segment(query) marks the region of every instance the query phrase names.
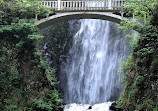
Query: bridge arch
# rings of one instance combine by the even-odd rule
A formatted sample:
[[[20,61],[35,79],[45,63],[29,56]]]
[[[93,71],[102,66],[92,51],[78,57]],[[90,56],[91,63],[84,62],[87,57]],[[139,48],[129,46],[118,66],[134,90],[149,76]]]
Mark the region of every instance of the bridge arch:
[[[56,23],[63,21],[78,19],[97,19],[106,20],[117,23],[118,23],[119,25],[120,21],[124,18],[118,15],[114,14],[113,14],[110,12],[64,12],[66,13],[62,13],[51,16],[40,20],[35,22],[35,26],[36,25],[41,29]]]

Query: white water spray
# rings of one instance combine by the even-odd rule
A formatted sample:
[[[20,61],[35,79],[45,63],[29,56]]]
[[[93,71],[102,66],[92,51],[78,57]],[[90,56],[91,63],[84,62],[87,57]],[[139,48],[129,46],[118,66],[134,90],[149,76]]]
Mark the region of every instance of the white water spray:
[[[118,67],[120,61],[127,57],[128,50],[129,50],[127,41],[124,38],[122,33],[117,31],[116,26],[115,28],[114,23],[108,21],[98,20],[94,20],[84,19],[86,20],[81,20],[81,25],[80,29],[75,35],[73,39],[73,43],[72,47],[69,52],[69,56],[67,57],[67,61],[64,69],[66,72],[67,80],[67,84],[65,84],[65,90],[64,99],[66,103],[90,104],[102,103],[104,102],[116,100],[119,97],[120,93],[120,76],[115,74],[119,73],[118,72],[120,68]],[[65,107],[65,111],[78,111],[76,110],[69,110]],[[91,111],[102,111],[101,109],[99,110],[88,110]],[[75,105],[70,105],[72,109]],[[104,109],[104,111],[108,111],[108,109]],[[82,111],[86,111],[84,108],[83,110],[79,110]],[[76,106],[80,106],[81,105],[76,105]]]

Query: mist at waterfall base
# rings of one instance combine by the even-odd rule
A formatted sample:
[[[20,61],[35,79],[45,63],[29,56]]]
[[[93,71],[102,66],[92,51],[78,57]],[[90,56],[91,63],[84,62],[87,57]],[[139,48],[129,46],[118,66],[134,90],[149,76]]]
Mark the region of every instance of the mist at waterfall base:
[[[66,75],[65,79],[66,83],[62,85],[64,92],[64,99],[65,103],[70,104],[65,106],[64,111],[87,111],[85,110],[94,111],[109,111],[109,106],[113,103],[107,101],[114,101],[118,99],[122,90],[120,85],[121,75],[119,73],[120,69],[120,65],[119,65],[121,61],[126,59],[130,52],[129,46],[129,42],[124,36],[126,35],[122,31],[118,30],[116,24],[108,21],[100,20],[86,19],[82,19],[84,20],[80,20],[80,28],[78,32],[73,36],[73,41],[72,46],[66,58],[66,62],[62,63],[61,68],[61,75]],[[70,20],[70,29],[73,27]]]

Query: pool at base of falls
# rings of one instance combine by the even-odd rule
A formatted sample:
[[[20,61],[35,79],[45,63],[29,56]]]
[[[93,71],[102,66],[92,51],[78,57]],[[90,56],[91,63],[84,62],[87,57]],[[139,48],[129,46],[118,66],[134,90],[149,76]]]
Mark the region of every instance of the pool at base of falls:
[[[76,104],[74,103],[66,105],[65,104],[64,111],[110,111],[109,107],[110,107],[113,102],[104,102],[106,103],[101,103],[92,105],[88,104]]]

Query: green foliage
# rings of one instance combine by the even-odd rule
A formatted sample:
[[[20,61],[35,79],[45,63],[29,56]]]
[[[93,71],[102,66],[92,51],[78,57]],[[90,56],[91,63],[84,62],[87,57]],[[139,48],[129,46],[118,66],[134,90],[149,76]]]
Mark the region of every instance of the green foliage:
[[[158,79],[157,75],[158,71],[156,66],[158,65],[157,60],[158,62],[158,56],[157,58],[158,52],[157,53],[158,47],[158,40],[157,36],[158,32],[155,29],[157,28],[153,26],[146,26],[148,27],[144,27],[142,32],[144,32],[144,34],[140,34],[140,38],[138,40],[138,44],[133,47],[134,48],[132,53],[129,57],[129,58],[125,63],[124,61],[122,66],[125,74],[125,85],[126,83],[125,89],[121,97],[118,102],[118,107],[120,107],[124,109],[125,110],[130,110],[130,109],[138,111],[143,110],[155,110],[156,108],[156,103],[157,99],[155,99],[156,94],[157,95],[156,91],[158,90],[154,89],[156,90],[151,90],[151,84],[155,83]],[[146,102],[144,101],[148,101],[150,100],[154,101],[152,106]],[[152,87],[156,87],[158,86],[154,85]],[[145,102],[140,102],[143,101]]]
[[[141,29],[147,26],[151,25],[156,26],[157,22],[158,14],[156,13],[158,9],[158,0],[143,0],[139,1],[135,0],[126,0],[124,6],[123,4],[123,9],[122,11],[127,15],[125,16],[130,16],[130,18],[122,20],[121,23],[121,25],[118,25],[119,28],[124,30],[125,31],[129,30],[130,29],[134,29],[134,30],[139,32],[140,33],[144,32]],[[134,14],[134,19],[132,18],[133,16]]]
[[[4,1],[2,0],[0,0],[0,21],[2,21],[2,16],[3,18],[4,11],[1,10],[1,8],[4,4]]]
[[[54,88],[54,84],[56,84],[55,77],[53,76],[54,72],[54,69],[50,68],[49,64],[42,60],[41,54],[37,49],[37,45],[38,41],[44,37],[40,35],[39,36],[37,27],[34,24],[34,18],[36,13],[42,17],[46,15],[50,11],[36,1],[20,0],[8,0],[4,2],[1,0],[0,3],[0,14],[3,13],[3,16],[0,15],[0,73],[0,110],[5,111],[25,111],[29,109],[28,107],[32,104],[34,99],[41,100],[39,99],[44,99],[44,101],[35,101],[37,107],[49,109],[59,109],[59,105],[61,104],[61,99],[59,99],[59,95]],[[48,100],[45,98],[50,98],[53,100]]]
[[[139,32],[139,37],[135,40],[134,39],[133,35],[128,35],[128,37],[132,38],[134,41],[132,44],[132,48],[133,48],[132,52],[127,61],[123,62],[122,67],[123,67],[123,71],[125,75],[125,85],[124,90],[120,98],[117,102],[117,107],[118,107],[126,111],[146,111],[144,110],[154,111],[158,110],[157,105],[157,98],[158,92],[157,94],[158,89],[155,87],[158,87],[157,83],[158,81],[158,70],[156,66],[158,65],[158,26],[157,21],[158,20],[154,19],[158,17],[158,15],[154,13],[157,11],[158,5],[157,6],[158,2],[157,0],[135,1],[137,0],[130,1],[126,0],[126,4],[124,6],[124,10],[125,8],[130,16],[133,12],[135,15],[136,20],[125,20],[122,22],[122,26],[118,26],[124,30],[135,29]],[[141,22],[142,26],[140,27],[136,27],[137,23],[137,22]],[[143,17],[146,16],[146,18]]]
[[[2,17],[1,15],[0,17],[2,20],[1,19],[0,24],[6,25],[7,24],[11,24],[13,22],[18,22],[20,18],[21,19],[28,19],[35,18],[35,15],[39,15],[40,18],[45,17],[47,14],[52,13],[52,12],[38,1],[36,0],[31,1],[27,0],[13,0],[5,2],[5,4],[1,6],[1,13],[3,13]]]
[[[53,75],[55,72],[55,70],[54,69],[49,67],[49,68],[46,69],[46,76],[48,80],[52,87],[53,86],[56,84],[57,84],[57,82],[55,76]]]
[[[23,1],[22,3],[17,1],[16,3],[15,1],[14,7],[12,4],[13,9],[15,6],[16,10],[18,8],[20,8],[20,11],[18,11],[24,15],[21,16],[25,16],[25,13],[27,16],[31,16],[36,14],[41,15],[45,14],[43,15],[47,16],[45,15],[49,13],[49,9],[43,5],[40,5],[42,4],[38,1]],[[19,6],[21,7],[16,7]],[[18,3],[20,4],[17,4]]]
[[[33,107],[32,105],[33,108],[31,109],[35,110],[48,111],[52,111],[53,110],[52,105],[51,103],[48,103],[41,100],[34,100]]]
[[[152,109],[152,111],[157,111],[158,109],[157,105],[154,105],[156,104],[152,101],[154,100],[148,99],[145,100],[139,104],[136,108],[136,111],[139,111],[147,109]]]
[[[136,85],[143,85],[143,83],[145,79],[144,77],[139,75],[138,77],[137,75],[136,81]]]
[[[34,100],[33,104],[31,108],[33,110],[38,111],[36,110],[45,111],[53,111],[51,110],[56,111],[62,110],[61,109],[60,104],[61,106],[62,101],[63,100],[59,99],[59,93],[55,90],[50,90],[50,91],[46,93],[46,98],[45,96],[44,100]]]
[[[121,63],[122,71],[124,74],[128,75],[128,74],[130,70],[131,69],[135,69],[136,67],[136,62],[133,57],[133,55],[132,53],[129,57],[128,55],[128,59],[126,61],[122,61]],[[126,76],[125,75],[125,77],[126,77]]]
[[[36,44],[39,39],[43,38],[44,37],[38,34],[37,33],[37,28],[34,24],[29,22],[27,23],[28,22],[23,23],[19,22],[20,23],[14,23],[10,25],[3,26],[0,30],[1,40],[4,41],[5,41],[5,43],[9,44],[13,47],[17,48],[19,50],[19,54],[20,53],[28,51],[32,51],[35,50]],[[21,59],[25,59],[23,58],[21,57]]]

